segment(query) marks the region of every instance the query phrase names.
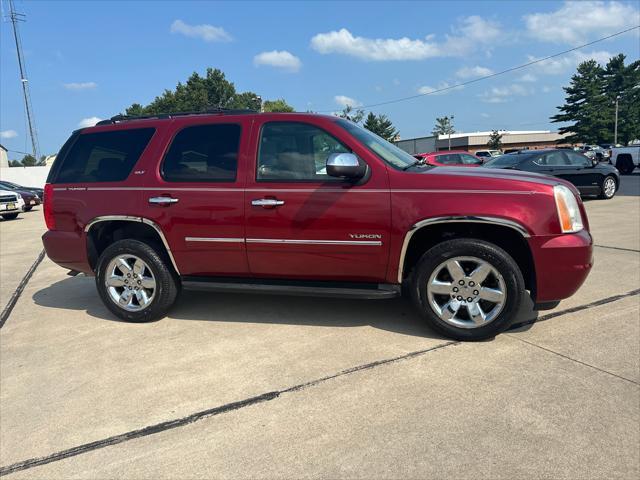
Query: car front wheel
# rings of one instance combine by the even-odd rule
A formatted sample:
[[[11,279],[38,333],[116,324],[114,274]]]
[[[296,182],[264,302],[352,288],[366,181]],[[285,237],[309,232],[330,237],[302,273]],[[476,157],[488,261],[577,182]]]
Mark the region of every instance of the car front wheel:
[[[617,189],[616,179],[610,175],[604,178],[601,185],[601,192],[599,197],[602,199],[610,199],[614,197]]]
[[[163,318],[176,300],[179,288],[176,275],[152,246],[136,240],[127,239],[116,242],[107,248],[99,258],[96,273],[96,286],[103,302],[110,311],[123,320],[133,322],[145,322]]]
[[[432,328],[445,336],[460,340],[480,340],[492,337],[509,327],[520,306],[525,289],[522,274],[517,264],[509,254],[497,246],[488,242],[476,239],[456,239],[443,242],[433,247],[422,256],[413,272],[411,283],[411,291],[414,304],[423,317]]]
[[[6,220],[13,220],[17,218],[19,214],[17,213],[13,213],[11,214],[6,214],[2,215],[2,218]]]

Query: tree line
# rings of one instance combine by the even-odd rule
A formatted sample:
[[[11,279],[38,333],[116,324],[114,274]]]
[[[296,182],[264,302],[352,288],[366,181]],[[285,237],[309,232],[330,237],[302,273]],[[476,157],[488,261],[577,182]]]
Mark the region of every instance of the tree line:
[[[640,138],[640,59],[625,66],[625,55],[619,54],[610,59],[603,68],[594,60],[587,60],[579,65],[568,86],[563,88],[565,92],[565,103],[557,108],[560,112],[550,118],[552,122],[570,123],[559,128],[559,132],[569,134],[564,142],[596,144],[614,143],[616,98],[618,105],[618,142],[627,143]]]

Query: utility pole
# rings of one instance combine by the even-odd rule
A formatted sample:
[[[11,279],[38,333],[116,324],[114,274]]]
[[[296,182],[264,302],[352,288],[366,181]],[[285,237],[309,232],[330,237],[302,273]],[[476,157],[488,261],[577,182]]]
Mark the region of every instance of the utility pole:
[[[451,134],[453,129],[452,125],[452,121],[454,117],[452,114],[451,117],[446,117],[447,119],[448,142],[448,149],[450,152],[451,148]]]
[[[619,102],[620,96],[618,95],[616,96],[615,105],[615,113],[614,134],[614,145],[617,145],[618,133],[618,112]]]
[[[39,160],[39,150],[34,118],[33,117],[33,109],[31,103],[28,81],[26,73],[26,68],[23,56],[17,22],[25,22],[25,15],[16,12],[13,0],[9,0],[10,14],[10,19],[12,23],[20,73],[20,79],[22,87],[29,130],[32,146],[33,155],[37,163]]]

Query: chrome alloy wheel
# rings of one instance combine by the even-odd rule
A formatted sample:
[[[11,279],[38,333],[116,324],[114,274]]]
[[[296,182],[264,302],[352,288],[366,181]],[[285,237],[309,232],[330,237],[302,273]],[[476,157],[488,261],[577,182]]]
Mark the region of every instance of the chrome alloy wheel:
[[[426,287],[429,304],[442,321],[459,328],[477,328],[492,322],[504,308],[507,298],[505,281],[497,269],[485,260],[474,257],[455,257],[440,264],[434,271],[430,277]]]
[[[614,179],[610,177],[609,177],[605,179],[603,187],[604,194],[607,198],[611,198],[615,193],[616,187],[616,183]]]
[[[153,273],[147,264],[137,256],[129,254],[124,254],[116,257],[110,261],[106,270],[105,283],[109,296],[114,303],[120,307],[128,311],[134,312],[143,310],[150,305],[154,298],[156,291],[156,281]]]

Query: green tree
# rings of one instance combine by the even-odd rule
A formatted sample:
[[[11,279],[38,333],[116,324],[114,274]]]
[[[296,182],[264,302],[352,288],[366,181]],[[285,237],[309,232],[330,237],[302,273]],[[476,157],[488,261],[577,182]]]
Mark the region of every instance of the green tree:
[[[455,130],[453,124],[453,116],[447,116],[443,117],[436,117],[436,123],[432,131],[432,135],[445,135],[454,134]]]
[[[343,110],[338,116],[358,124],[363,120],[364,116],[364,111],[360,109],[354,110],[351,105],[347,105]]]
[[[498,130],[492,130],[492,132],[489,138],[489,140],[487,144],[490,149],[500,150],[502,146],[502,134],[500,134]]]
[[[603,70],[595,60],[591,59],[580,64],[571,79],[570,85],[563,88],[566,93],[564,105],[556,108],[561,112],[551,117],[551,122],[571,123],[559,128],[559,133],[570,133],[562,142],[577,143],[603,143],[611,139],[610,123],[609,119],[611,108],[607,104],[607,98],[605,94],[605,83],[603,79]]]
[[[22,166],[28,167],[29,166],[36,166],[38,162],[37,162],[36,158],[32,155],[28,154],[29,155],[25,155],[21,161]]]
[[[17,160],[11,160],[8,162],[10,167],[21,167],[23,166],[21,162]]]
[[[185,83],[179,82],[174,90],[166,90],[146,106],[136,102],[126,109],[125,113],[132,116],[149,115],[190,111],[204,111],[217,108],[244,109],[261,110],[262,100],[256,93],[250,91],[244,92],[237,92],[233,83],[227,80],[224,73],[218,69],[207,68],[206,73],[203,77],[196,72],[191,75]],[[276,99],[275,104],[281,101]]]
[[[640,137],[640,87],[640,59],[625,66],[625,55],[620,54],[611,58],[605,67],[602,73],[604,94],[606,98],[605,108],[607,112],[607,129],[610,134],[607,138],[606,142],[614,142],[615,107],[616,98],[618,98],[619,111],[618,118],[618,142],[626,143]]]
[[[290,105],[283,99],[277,99],[272,101],[268,100],[262,104],[262,111],[267,112],[294,112],[294,108]]]
[[[388,116],[382,114],[376,115],[370,112],[367,116],[363,126],[367,129],[388,141],[393,141],[398,134],[398,130],[394,127],[392,122],[386,117]]]

